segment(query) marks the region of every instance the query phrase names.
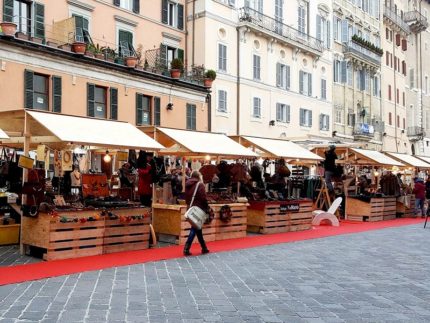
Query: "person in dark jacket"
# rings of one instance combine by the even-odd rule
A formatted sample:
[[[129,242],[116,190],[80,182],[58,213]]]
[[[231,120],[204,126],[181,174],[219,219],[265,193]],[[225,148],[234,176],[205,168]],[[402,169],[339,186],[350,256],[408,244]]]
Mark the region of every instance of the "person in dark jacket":
[[[324,167],[325,171],[324,175],[325,177],[325,181],[328,189],[330,193],[333,193],[334,189],[332,183],[332,179],[335,174],[336,170],[336,166],[335,162],[338,158],[335,151],[336,147],[335,145],[330,145],[328,150],[325,153]]]
[[[423,179],[419,178],[417,178],[415,182],[413,192],[415,195],[415,213],[421,213],[421,217],[424,217],[425,213],[424,212],[424,203],[426,195],[426,187],[423,182]]]
[[[202,180],[202,175],[197,171],[193,171],[190,178],[186,183],[185,188],[185,198],[188,209],[192,206],[196,206],[200,208],[205,211],[209,209],[208,201],[206,196],[205,187]],[[203,235],[202,229],[198,230],[192,227],[191,229],[183,251],[184,255],[187,256],[191,255],[190,249],[196,234],[202,249],[202,254],[210,253],[206,245]],[[190,206],[194,192],[196,189],[196,185],[198,185],[196,193],[192,204]]]
[[[144,151],[140,151],[139,156],[137,161],[138,175],[138,192],[140,199],[142,205],[149,207],[151,207],[152,203],[152,184],[151,167],[148,163],[147,156]]]

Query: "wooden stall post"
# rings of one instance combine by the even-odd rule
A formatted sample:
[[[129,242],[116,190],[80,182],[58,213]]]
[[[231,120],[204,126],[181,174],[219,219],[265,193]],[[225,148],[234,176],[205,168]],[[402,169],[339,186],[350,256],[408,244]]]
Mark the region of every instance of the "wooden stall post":
[[[24,118],[24,154],[25,156],[29,156],[30,143],[31,139],[31,132],[28,114],[25,111]],[[28,179],[28,170],[25,168],[23,168],[23,183],[27,181]],[[25,250],[24,245],[22,242],[22,237],[20,240],[20,254],[23,255],[25,254]],[[24,236],[23,235],[23,219],[22,212],[20,212],[21,216],[20,237]],[[26,204],[26,195],[23,199],[22,203]]]

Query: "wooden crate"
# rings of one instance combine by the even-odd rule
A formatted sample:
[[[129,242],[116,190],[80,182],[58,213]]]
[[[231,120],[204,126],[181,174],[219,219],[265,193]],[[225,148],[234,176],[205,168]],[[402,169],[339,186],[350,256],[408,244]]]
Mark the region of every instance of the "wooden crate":
[[[212,204],[210,205],[213,210],[215,214],[215,218],[213,221],[215,228],[215,240],[220,240],[237,238],[246,237],[247,221],[247,203],[232,203],[227,205],[231,207],[232,215],[230,222],[225,222],[221,221],[220,216],[220,211],[221,207],[226,204]]]
[[[380,221],[384,220],[384,214],[388,214],[388,212],[393,212],[392,202],[392,198],[371,198],[370,202],[361,201],[352,197],[347,197],[346,208],[347,219],[352,221],[373,222]],[[387,204],[388,210],[387,213],[385,213],[385,199],[389,199],[389,203]]]
[[[134,209],[119,209],[112,212],[121,218],[116,219],[110,219],[108,216],[105,220],[105,225],[103,239],[103,253],[110,253],[124,251],[149,249],[151,215],[150,217],[150,208],[138,208]],[[132,218],[138,216],[143,216],[143,219]],[[124,216],[123,220],[120,219]]]
[[[397,203],[397,199],[394,197],[388,197],[384,198],[384,205],[383,216],[383,220],[392,220],[396,218]]]
[[[4,245],[17,244],[19,243],[20,229],[20,224],[10,224],[6,225],[0,225],[0,245]]]
[[[415,196],[413,195],[408,195],[408,199],[410,200],[409,206],[404,204],[404,203],[397,201],[397,208],[396,210],[398,215],[404,218],[409,218],[416,217],[415,210]]]
[[[311,201],[308,201],[300,203],[300,210],[298,211],[291,212],[289,216],[290,216],[290,231],[301,231],[308,230],[312,228],[312,218],[313,204]]]

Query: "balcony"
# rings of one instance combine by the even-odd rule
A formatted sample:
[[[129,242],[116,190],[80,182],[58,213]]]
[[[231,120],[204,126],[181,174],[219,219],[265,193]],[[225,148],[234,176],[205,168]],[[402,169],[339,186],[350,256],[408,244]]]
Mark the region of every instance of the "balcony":
[[[407,137],[408,137],[410,141],[418,141],[423,139],[425,135],[425,132],[423,128],[422,127],[414,126],[412,127],[408,127],[407,130]]]
[[[429,24],[427,18],[421,14],[421,13],[416,10],[404,13],[404,21],[409,24],[409,27],[412,33],[419,33],[426,30]]]
[[[240,25],[246,26],[258,33],[265,35],[270,38],[275,38],[279,41],[285,43],[286,45],[293,46],[316,56],[321,56],[324,50],[324,45],[321,41],[287,25],[277,20],[263,14],[249,7],[243,7],[239,9],[239,17]]]
[[[381,62],[381,56],[372,51],[371,51],[358,43],[353,41],[349,41],[348,43],[344,43],[343,47],[343,51],[345,58],[351,59],[353,63],[367,67],[372,70],[376,70],[380,68]]]
[[[374,137],[374,133],[375,131],[373,125],[372,125],[365,123],[359,123],[354,126],[353,132],[354,140],[359,141],[367,141],[365,142],[372,140]]]
[[[411,33],[409,26],[403,19],[402,17],[389,7],[388,6],[384,6],[384,15],[383,13],[384,22],[388,24],[391,28],[400,33],[406,34],[407,35]]]

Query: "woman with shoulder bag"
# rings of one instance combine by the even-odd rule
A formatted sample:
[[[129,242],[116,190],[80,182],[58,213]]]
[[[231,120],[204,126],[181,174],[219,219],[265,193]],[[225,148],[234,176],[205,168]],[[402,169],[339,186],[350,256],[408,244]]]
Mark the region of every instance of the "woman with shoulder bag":
[[[205,211],[209,209],[208,201],[206,196],[205,187],[202,181],[202,175],[197,171],[193,171],[190,178],[186,183],[185,190],[185,197],[188,209],[192,206],[196,206]],[[191,246],[196,235],[201,246],[202,250],[202,254],[210,253],[206,245],[203,235],[202,229],[197,229],[191,226],[190,232],[183,251],[184,255],[187,256],[192,255],[190,251]]]

